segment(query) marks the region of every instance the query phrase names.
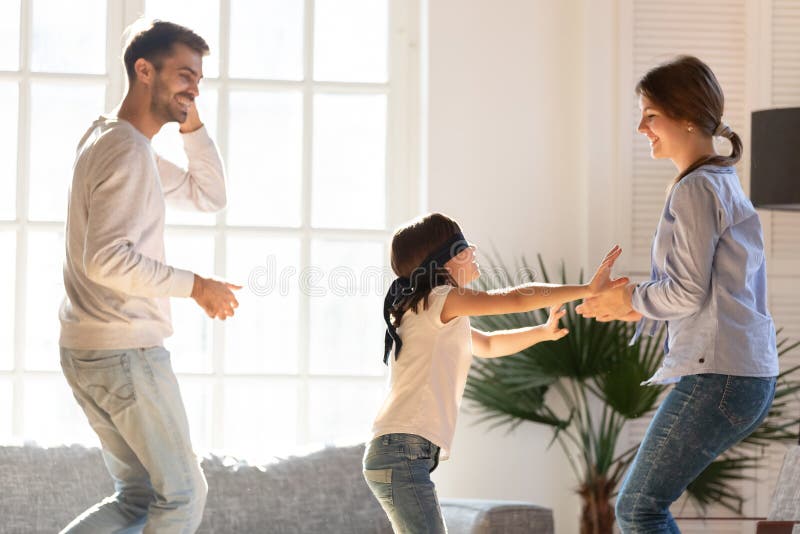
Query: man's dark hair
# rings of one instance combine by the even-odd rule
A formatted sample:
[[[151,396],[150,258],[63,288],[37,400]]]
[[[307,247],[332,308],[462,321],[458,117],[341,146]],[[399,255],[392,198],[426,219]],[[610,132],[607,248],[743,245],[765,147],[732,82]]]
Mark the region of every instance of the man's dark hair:
[[[160,69],[162,57],[172,54],[174,45],[178,43],[183,44],[204,56],[209,54],[209,47],[205,40],[190,29],[174,23],[158,20],[154,20],[148,23],[141,21],[133,24],[127,31],[127,41],[123,58],[129,82],[133,83],[136,78],[134,64],[139,58],[143,58],[152,63],[156,69]]]

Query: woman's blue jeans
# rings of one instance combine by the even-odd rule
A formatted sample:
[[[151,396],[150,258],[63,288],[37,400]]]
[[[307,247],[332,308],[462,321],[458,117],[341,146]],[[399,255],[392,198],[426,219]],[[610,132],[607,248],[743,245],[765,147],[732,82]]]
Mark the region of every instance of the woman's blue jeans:
[[[446,531],[434,485],[430,478],[430,474],[438,465],[439,447],[421,436],[410,434],[387,434],[374,439],[367,445],[363,462],[364,476],[371,490],[387,514],[396,534],[442,534]]]
[[[775,392],[776,378],[743,377],[714,374],[684,376],[664,399],[649,427],[624,481],[616,502],[617,520],[623,534],[658,533],[680,533],[669,511],[670,505],[679,498],[687,486],[718,456],[754,431],[768,414]]]

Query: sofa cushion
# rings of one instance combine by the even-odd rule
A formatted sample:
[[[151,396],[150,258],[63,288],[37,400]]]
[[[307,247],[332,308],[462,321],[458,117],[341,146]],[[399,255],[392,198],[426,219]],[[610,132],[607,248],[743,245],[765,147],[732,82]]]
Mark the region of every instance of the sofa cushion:
[[[552,534],[554,530],[554,524],[552,510],[521,502],[457,499],[445,499],[440,502],[447,521],[448,532],[462,534],[486,534],[493,533],[516,534]]]
[[[209,493],[203,520],[199,532],[237,532],[314,533],[319,532],[391,534],[391,527],[385,515],[363,479],[360,469],[364,447],[360,445],[351,447],[329,448],[301,457],[293,457],[265,466],[252,466],[218,457],[205,458],[203,466],[209,485]]]
[[[46,448],[34,446],[16,446],[0,447],[0,487],[3,493],[0,503],[0,531],[12,533],[50,533],[57,532],[71,521],[80,512],[114,492],[113,483],[104,465],[99,449],[77,446]]]
[[[347,532],[391,534],[390,524],[362,477],[360,468],[364,447],[359,446],[330,448],[302,457],[293,457],[265,466],[252,466],[227,457],[208,455],[201,463],[210,487],[200,533],[286,533]],[[103,462],[100,450],[76,445],[48,448],[28,445],[0,447],[0,486],[4,489],[0,503],[0,532],[35,534],[57,532],[81,512],[114,492],[113,484]]]

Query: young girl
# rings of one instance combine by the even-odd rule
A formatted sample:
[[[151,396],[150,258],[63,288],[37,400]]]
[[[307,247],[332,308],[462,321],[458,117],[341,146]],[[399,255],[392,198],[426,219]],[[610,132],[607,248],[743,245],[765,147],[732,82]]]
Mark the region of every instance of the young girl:
[[[476,247],[466,241],[457,223],[445,215],[434,213],[401,227],[394,235],[391,247],[391,265],[398,278],[392,285],[385,300],[384,315],[387,325],[384,360],[391,368],[391,387],[374,423],[372,440],[367,446],[364,459],[364,477],[387,514],[396,533],[446,533],[430,471],[449,456],[459,407],[473,355],[488,358],[514,354],[538,342],[560,339],[569,332],[559,327],[559,320],[565,312],[559,309],[562,303],[594,295],[603,290],[626,284],[628,279],[609,280],[610,271],[621,250],[616,246],[607,256],[588,285],[570,285],[530,284],[489,293],[466,289],[467,285],[481,276],[475,257]],[[469,316],[523,312],[545,307],[550,307],[549,321],[543,325],[510,331],[484,333],[470,327]]]
[[[668,509],[690,483],[718,456],[751,433],[766,417],[774,395],[778,363],[774,326],[766,307],[766,270],[762,231],[758,215],[742,189],[734,167],[741,157],[742,145],[739,136],[722,121],[724,102],[723,92],[710,68],[696,57],[683,56],[650,70],[637,85],[642,117],[638,130],[650,140],[652,158],[670,158],[680,174],[672,182],[652,248],[652,280],[636,285],[623,286],[586,301],[577,310],[587,316],[609,319],[641,320],[637,334],[643,330],[646,321],[667,321],[669,338],[662,366],[649,383],[678,383],[661,404],[648,429],[617,498],[616,513],[622,533],[667,533],[680,532]],[[714,136],[726,137],[734,147],[730,156],[717,155],[713,143]]]

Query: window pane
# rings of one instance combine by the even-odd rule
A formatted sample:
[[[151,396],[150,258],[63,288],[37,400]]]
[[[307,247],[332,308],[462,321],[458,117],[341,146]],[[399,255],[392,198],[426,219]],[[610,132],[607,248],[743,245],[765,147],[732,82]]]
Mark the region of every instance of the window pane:
[[[231,3],[231,19],[230,76],[238,78],[259,78],[299,80],[303,77],[303,1],[269,0],[238,0]]]
[[[339,444],[363,442],[368,441],[372,424],[379,409],[385,393],[384,385],[378,381],[374,382],[367,382],[363,380],[347,380],[339,379],[335,381],[329,380],[312,380],[310,384],[310,403],[309,407],[310,439],[313,444]]]
[[[58,318],[59,309],[65,295],[62,270],[65,254],[64,236],[62,232],[48,232],[30,231],[28,235],[28,254],[26,270],[25,358],[25,368],[31,370],[60,370],[59,345],[60,324]]]
[[[163,20],[186,26],[200,36],[208,43],[211,53],[203,59],[203,66],[204,76],[208,78],[215,78],[219,76],[219,27],[220,13],[219,0],[147,0],[145,13],[148,18]]]
[[[269,380],[265,379],[241,380],[229,379],[225,385],[223,426],[224,424],[224,451],[229,454],[247,459],[252,462],[264,463],[276,456],[287,456],[297,445],[297,429],[298,417],[297,408],[298,388],[296,380]]]
[[[385,219],[386,97],[382,95],[321,95],[315,97],[313,149],[312,209],[312,224],[317,227],[384,228]],[[357,209],[341,209],[345,206],[359,207]]]
[[[32,70],[43,72],[65,72],[101,74],[106,72],[106,0],[74,0],[67,2],[60,0],[36,0],[32,2],[33,9]],[[58,101],[62,104],[66,101],[62,99]]]
[[[49,376],[27,376],[24,383],[23,406],[23,436],[25,440],[34,440],[43,445],[52,445],[78,443],[95,446],[99,446],[99,440],[90,426],[86,417],[76,401],[65,378],[60,373]]]
[[[165,344],[170,351],[172,363],[176,372],[210,372],[212,364],[212,343],[213,323],[202,308],[192,298],[170,298],[174,334],[165,340]],[[165,240],[166,259],[169,265],[195,272],[205,277],[213,275],[214,255],[214,235],[195,235],[168,231]]]
[[[300,93],[254,92],[237,92],[231,92],[230,102],[229,147],[228,154],[229,186],[227,222],[238,225],[300,226],[302,159],[302,97]]]
[[[245,287],[236,293],[240,305],[234,317],[225,321],[225,371],[232,373],[295,373],[298,368],[298,349],[299,293],[298,287],[300,254],[299,241],[295,239],[242,236],[229,236],[227,243],[227,280]]]
[[[18,84],[5,82],[0,84],[0,115],[3,119],[0,123],[0,219],[14,219],[16,211],[16,192],[18,150],[17,139],[18,117]]]
[[[72,167],[74,163],[76,146],[85,132],[103,111],[105,90],[104,85],[68,85],[41,83],[34,83],[31,88],[32,96],[30,181],[30,218],[36,220],[47,220],[60,221],[65,220],[68,198],[67,194],[72,178]]]
[[[3,260],[0,264],[0,295],[4,295],[0,302],[0,370],[9,370],[13,368],[15,351],[14,343],[15,315],[15,291],[16,283],[15,279],[16,267],[16,233],[11,231],[0,231],[0,256]]]
[[[168,123],[162,127],[159,133],[152,140],[152,146],[159,155],[182,167],[187,168],[188,160],[184,151],[182,138],[179,129],[179,123]],[[216,140],[217,132],[217,113],[218,93],[216,89],[201,88],[201,96],[196,99],[200,116],[204,123],[206,129],[211,137]],[[216,214],[174,209],[167,202],[166,219],[166,224],[214,225],[216,221]]]
[[[314,76],[315,80],[359,82],[387,82],[388,32],[388,0],[315,0],[314,41]]]
[[[213,384],[206,379],[198,379],[187,377],[180,377],[179,382],[181,394],[187,413],[193,450],[201,455],[205,452],[211,450],[212,446],[213,390]]]
[[[19,66],[19,41],[20,37],[19,33],[20,23],[20,0],[3,0],[0,4],[0,70],[18,70]]]
[[[313,240],[311,250],[311,265],[321,273],[320,281],[310,288],[310,368],[312,373],[325,374],[368,374],[379,375],[383,373],[382,359],[384,323],[382,313],[383,289],[386,285],[384,278],[389,278],[384,271],[384,248],[382,244],[346,241]]]
[[[0,443],[8,443],[12,440],[13,432],[13,383],[10,378],[0,377]]]

